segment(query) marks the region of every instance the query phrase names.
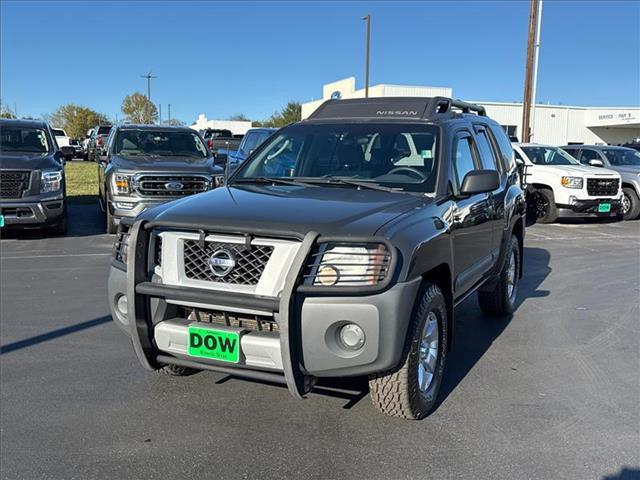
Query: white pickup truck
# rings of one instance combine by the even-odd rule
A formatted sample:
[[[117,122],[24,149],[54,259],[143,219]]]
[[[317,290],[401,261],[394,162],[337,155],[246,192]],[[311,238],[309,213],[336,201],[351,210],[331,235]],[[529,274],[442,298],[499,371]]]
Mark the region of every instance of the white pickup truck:
[[[57,144],[60,148],[64,147],[68,147],[72,146],[70,142],[70,137],[66,133],[64,129],[60,128],[52,128],[52,132],[54,135]],[[69,161],[73,158],[73,154],[65,154],[65,160]]]
[[[516,160],[523,168],[523,183],[526,188],[527,204],[529,216],[541,223],[551,223],[560,217],[616,217],[621,219],[622,193],[620,176],[616,171],[581,165],[576,159],[560,148],[546,145],[517,143],[513,144]]]

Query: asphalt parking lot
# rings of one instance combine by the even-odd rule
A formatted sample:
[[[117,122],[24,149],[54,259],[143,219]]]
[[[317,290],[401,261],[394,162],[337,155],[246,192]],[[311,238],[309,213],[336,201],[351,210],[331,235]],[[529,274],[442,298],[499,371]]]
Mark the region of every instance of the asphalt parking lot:
[[[366,383],[358,380],[321,386],[303,402],[292,399],[283,387],[235,379],[209,372],[181,378],[166,377],[142,371],[125,336],[111,322],[105,295],[112,237],[105,235],[95,205],[72,205],[70,232],[66,238],[46,238],[38,234],[11,235],[1,241],[0,308],[0,474],[6,479],[179,478],[288,478],[623,479],[640,478],[640,304],[640,221],[621,223],[582,222],[533,226],[527,230],[524,279],[519,290],[519,308],[511,319],[495,320],[484,318],[472,297],[457,310],[457,327],[438,408],[423,422],[411,422],[383,417],[374,411],[366,394]]]

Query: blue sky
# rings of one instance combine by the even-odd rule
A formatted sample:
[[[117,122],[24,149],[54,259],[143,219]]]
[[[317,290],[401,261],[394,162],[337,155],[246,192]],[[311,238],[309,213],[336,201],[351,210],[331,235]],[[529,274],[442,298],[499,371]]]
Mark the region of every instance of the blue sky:
[[[19,115],[41,116],[68,102],[86,105],[115,118],[124,96],[135,91],[146,92],[146,81],[139,76],[150,70],[158,77],[152,84],[152,100],[163,105],[172,104],[172,116],[191,123],[201,112],[212,118],[225,118],[238,112],[255,119],[265,118],[290,100],[306,101],[320,97],[322,84],[355,74],[358,88],[364,84],[364,24],[359,17],[372,13],[371,84],[382,83],[451,86],[457,98],[502,101],[520,101],[522,97],[529,1],[463,2],[186,2],[170,1],[112,2],[54,1],[34,2],[1,0],[0,92],[4,103],[18,108]],[[640,1],[544,1],[538,96],[540,102],[584,105],[627,106],[640,105]]]

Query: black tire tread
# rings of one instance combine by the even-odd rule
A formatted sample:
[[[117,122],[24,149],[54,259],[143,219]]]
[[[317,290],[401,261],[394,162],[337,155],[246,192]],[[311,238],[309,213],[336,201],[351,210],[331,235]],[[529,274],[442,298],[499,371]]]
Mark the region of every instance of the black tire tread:
[[[370,396],[374,407],[383,414],[390,416],[414,420],[423,418],[429,413],[415,409],[410,397],[412,391],[417,388],[414,384],[409,388],[410,377],[409,379],[408,356],[413,342],[414,334],[420,323],[421,318],[427,315],[433,300],[438,296],[443,296],[439,287],[434,284],[430,284],[425,287],[424,293],[410,323],[407,335],[408,339],[403,352],[403,362],[399,368],[370,376],[369,380]]]
[[[488,291],[478,291],[478,300],[480,308],[486,315],[493,316],[503,316],[513,313],[514,307],[508,299],[507,294],[507,284],[506,271],[508,263],[508,259],[506,258],[500,274],[500,278],[495,289]],[[509,252],[511,252],[515,243],[515,248],[519,255],[521,255],[519,244],[516,237],[512,236],[507,246]],[[519,269],[519,263],[520,257],[516,261],[517,268],[516,277],[518,279]]]
[[[623,190],[624,194],[628,196],[631,202],[631,207],[629,211],[623,218],[625,220],[635,220],[640,214],[640,199],[638,195],[634,189],[629,187],[624,187]]]
[[[558,218],[558,212],[554,197],[553,190],[541,188],[537,190],[537,194],[544,196],[548,203],[548,207],[547,214],[543,217],[537,219],[538,222],[544,224],[550,224],[555,222]]]

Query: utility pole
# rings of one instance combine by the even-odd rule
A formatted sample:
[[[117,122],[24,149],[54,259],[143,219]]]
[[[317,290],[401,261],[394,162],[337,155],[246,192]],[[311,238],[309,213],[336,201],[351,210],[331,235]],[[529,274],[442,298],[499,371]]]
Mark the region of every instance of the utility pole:
[[[531,0],[528,35],[524,92],[522,126],[522,142],[529,142],[531,130],[530,125],[532,94],[532,82],[534,55],[535,31],[537,22],[538,6],[538,0]]]
[[[366,64],[365,77],[365,98],[368,98],[369,94],[369,80],[370,58],[370,34],[371,20],[371,16],[372,15],[368,14],[364,17],[362,17],[362,20],[365,20],[367,25],[366,30],[366,56],[365,60]]]
[[[536,105],[537,83],[538,73],[539,55],[540,45],[541,29],[542,7],[543,0],[538,0],[537,18],[535,38],[535,49],[533,71],[532,97],[531,106],[531,117],[530,122],[531,126],[530,131],[530,141],[532,140],[535,134],[535,117]]]
[[[168,104],[168,120],[170,126],[171,124],[171,104]]]
[[[158,77],[152,75],[149,71],[146,75],[142,75],[141,78],[143,78],[147,79],[147,98],[150,102],[151,99],[150,95],[151,83],[151,79],[154,79]]]

